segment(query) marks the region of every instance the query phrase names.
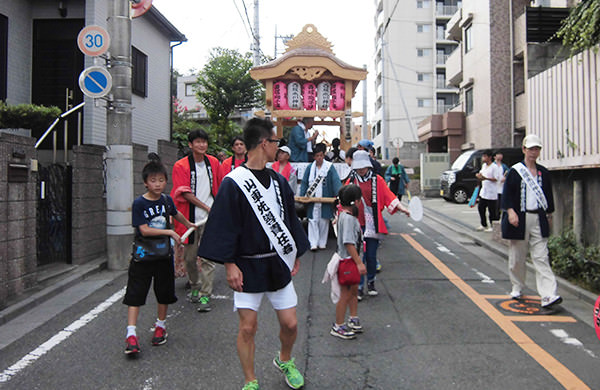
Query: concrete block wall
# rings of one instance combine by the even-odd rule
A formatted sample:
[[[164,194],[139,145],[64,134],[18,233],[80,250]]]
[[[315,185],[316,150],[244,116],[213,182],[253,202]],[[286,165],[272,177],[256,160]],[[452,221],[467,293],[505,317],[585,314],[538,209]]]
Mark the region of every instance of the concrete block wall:
[[[552,235],[559,235],[564,231],[573,228],[573,181],[580,180],[583,182],[583,203],[582,240],[584,244],[600,246],[600,208],[597,207],[596,199],[600,190],[600,168],[591,168],[587,169],[561,170],[551,171],[552,175],[553,191],[555,206],[555,211],[553,215]]]
[[[35,285],[37,277],[36,234],[37,184],[37,174],[31,171],[31,160],[36,158],[36,153],[34,147],[35,140],[32,138],[6,134],[0,134],[0,309],[6,306],[7,302],[27,289]],[[9,176],[8,167],[9,163],[27,165],[27,176],[25,182],[9,182]]]
[[[104,169],[103,156],[105,148],[101,146],[87,145],[73,147],[72,177],[72,263],[76,265],[82,264],[106,254],[106,199],[104,187]]]
[[[168,174],[168,183],[164,193],[170,194],[172,187],[172,170],[173,166],[178,159],[178,148],[176,144],[165,140],[158,140],[158,146],[157,150],[162,162],[167,170]]]

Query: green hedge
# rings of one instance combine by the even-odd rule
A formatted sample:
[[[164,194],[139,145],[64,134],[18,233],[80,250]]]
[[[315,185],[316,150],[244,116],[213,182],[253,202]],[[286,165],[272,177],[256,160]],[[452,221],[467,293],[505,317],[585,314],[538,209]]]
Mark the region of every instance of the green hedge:
[[[45,131],[57,117],[61,114],[61,110],[57,107],[53,106],[49,107],[38,105],[28,104],[9,105],[0,101],[0,128],[19,128],[30,129],[33,131]]]
[[[595,293],[600,293],[600,247],[596,246],[585,247],[577,242],[573,231],[567,231],[558,236],[551,236],[548,242],[549,256],[551,261],[552,267],[556,274],[589,290]]]

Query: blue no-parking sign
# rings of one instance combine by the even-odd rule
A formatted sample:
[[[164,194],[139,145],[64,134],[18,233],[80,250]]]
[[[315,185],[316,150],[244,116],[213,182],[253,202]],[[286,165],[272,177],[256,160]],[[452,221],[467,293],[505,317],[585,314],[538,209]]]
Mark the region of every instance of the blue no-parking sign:
[[[112,87],[112,78],[109,72],[106,68],[99,66],[93,66],[84,70],[79,77],[79,85],[83,93],[89,97],[98,98],[102,97],[108,94]]]

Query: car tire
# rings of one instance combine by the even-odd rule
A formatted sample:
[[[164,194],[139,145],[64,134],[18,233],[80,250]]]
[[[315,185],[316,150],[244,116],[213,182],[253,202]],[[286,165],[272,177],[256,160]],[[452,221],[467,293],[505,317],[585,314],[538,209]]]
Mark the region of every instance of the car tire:
[[[469,199],[469,195],[465,189],[461,187],[455,189],[452,194],[452,198],[455,202],[460,204],[462,203],[466,203]]]

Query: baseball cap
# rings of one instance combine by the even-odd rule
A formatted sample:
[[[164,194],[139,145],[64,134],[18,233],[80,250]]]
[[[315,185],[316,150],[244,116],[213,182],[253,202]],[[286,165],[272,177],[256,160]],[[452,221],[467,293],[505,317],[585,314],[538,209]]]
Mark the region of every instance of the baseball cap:
[[[353,155],[352,165],[352,169],[355,170],[368,167],[372,169],[372,164],[370,160],[368,152],[367,152],[363,150],[357,150]]]
[[[374,144],[371,140],[365,139],[363,139],[359,141],[358,144],[359,145],[368,149],[374,146]]]
[[[523,147],[527,148],[538,147],[542,148],[542,144],[540,139],[538,135],[532,134],[528,134],[523,140]]]
[[[282,146],[278,148],[280,149],[278,150],[280,150],[290,155],[291,155],[291,151],[289,147],[287,146]]]

